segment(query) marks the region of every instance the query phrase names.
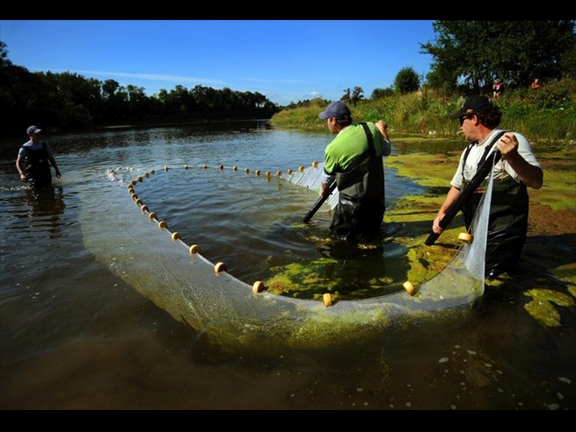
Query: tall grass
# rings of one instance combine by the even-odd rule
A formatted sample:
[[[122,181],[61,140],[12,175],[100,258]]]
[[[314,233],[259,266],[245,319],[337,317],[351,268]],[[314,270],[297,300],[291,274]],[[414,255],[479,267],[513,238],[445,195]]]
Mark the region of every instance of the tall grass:
[[[503,114],[501,125],[504,129],[516,131],[523,134],[531,141],[546,142],[563,142],[574,143],[576,139],[576,80],[565,80],[556,82],[544,83],[538,90],[526,89],[505,91],[495,103],[499,106]],[[354,121],[374,121],[385,119],[393,131],[426,135],[435,135],[445,137],[457,137],[459,133],[459,125],[456,120],[452,120],[448,117],[460,108],[465,98],[462,94],[447,96],[425,89],[417,92],[403,95],[396,94],[375,100],[370,99],[362,100],[355,105],[350,107]],[[271,122],[275,127],[322,131],[326,130],[325,122],[318,118],[318,114],[326,108],[326,101],[322,99],[314,99],[305,107],[283,110],[272,117]],[[485,94],[491,97],[491,92]]]

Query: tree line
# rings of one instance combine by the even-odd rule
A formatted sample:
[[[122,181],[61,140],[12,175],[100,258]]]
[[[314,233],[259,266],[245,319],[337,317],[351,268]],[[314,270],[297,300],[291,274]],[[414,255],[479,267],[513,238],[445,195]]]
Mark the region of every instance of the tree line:
[[[258,92],[241,92],[225,88],[219,90],[199,85],[189,89],[180,85],[169,91],[162,89],[157,95],[147,96],[143,88],[131,85],[124,87],[111,78],[103,81],[84,77],[75,73],[29,72],[26,68],[15,65],[9,60],[6,44],[0,40],[0,108],[3,114],[3,126],[0,136],[18,136],[31,123],[48,126],[53,130],[75,130],[108,125],[188,122],[207,119],[228,118],[270,118],[281,110],[306,106],[314,101],[308,100],[293,102],[284,107],[276,105]],[[433,23],[436,40],[420,44],[421,53],[432,55],[430,71],[426,76],[419,76],[412,67],[404,67],[399,71],[393,84],[387,88],[375,88],[370,97],[374,100],[394,94],[402,94],[428,89],[450,96],[457,94],[488,94],[496,77],[503,82],[505,91],[526,87],[537,77],[542,82],[576,78],[576,47],[575,20],[537,21],[450,21],[438,20]],[[364,98],[362,86],[343,89],[342,101],[355,105]]]
[[[227,118],[269,118],[281,109],[259,92],[242,92],[224,88],[219,90],[199,85],[189,89],[177,84],[173,90],[161,89],[157,95],[147,96],[143,88],[132,85],[122,86],[114,79],[100,80],[84,77],[75,73],[29,72],[26,68],[12,64],[8,57],[7,45],[0,40],[0,109],[3,114],[3,125],[0,136],[20,136],[28,125],[36,124],[50,127],[51,131],[66,131],[86,129],[109,125],[191,122],[201,120]]]

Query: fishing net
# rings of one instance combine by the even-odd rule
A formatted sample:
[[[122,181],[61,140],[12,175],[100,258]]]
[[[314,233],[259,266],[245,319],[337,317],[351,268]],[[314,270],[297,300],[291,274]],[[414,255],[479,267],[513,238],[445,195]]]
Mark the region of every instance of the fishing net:
[[[470,230],[474,235],[472,243],[462,243],[444,270],[418,286],[412,296],[405,290],[382,296],[357,300],[343,300],[328,304],[322,301],[301,299],[268,293],[265,286],[245,283],[226,271],[225,265],[210,261],[191,245],[185,243],[167,228],[162,226],[155,216],[138,197],[138,185],[153,176],[170,175],[170,171],[152,170],[129,182],[119,179],[113,171],[108,172],[109,179],[114,181],[91,187],[107,188],[108,200],[104,203],[91,202],[87,197],[82,209],[82,226],[84,242],[88,249],[114,273],[173,317],[232,349],[239,348],[254,351],[284,349],[288,346],[314,349],[329,345],[345,346],[371,336],[381,335],[383,330],[401,320],[438,317],[440,313],[456,312],[480,297],[484,290],[484,262],[492,183],[491,175],[484,196]],[[266,174],[309,189],[312,197],[318,197],[323,166],[314,162],[311,167]],[[335,191],[326,202],[326,210],[336,205],[339,194]],[[91,196],[88,189],[84,196]]]

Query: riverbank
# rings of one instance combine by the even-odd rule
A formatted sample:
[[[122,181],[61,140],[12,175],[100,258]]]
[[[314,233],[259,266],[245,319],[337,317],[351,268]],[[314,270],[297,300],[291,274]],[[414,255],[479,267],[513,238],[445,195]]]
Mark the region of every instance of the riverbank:
[[[530,203],[529,235],[547,235],[576,234],[576,144],[552,144],[532,143],[533,150],[540,163],[544,173],[544,185],[540,190],[529,189]],[[399,174],[413,178],[415,182],[428,187],[447,187],[458,162],[460,152],[453,152],[445,154],[436,155],[426,154],[411,154],[387,157],[384,165],[399,170]],[[409,138],[401,137],[395,143],[409,145],[416,140],[421,142],[421,138]],[[433,214],[437,211],[442,200],[437,200],[432,207]]]

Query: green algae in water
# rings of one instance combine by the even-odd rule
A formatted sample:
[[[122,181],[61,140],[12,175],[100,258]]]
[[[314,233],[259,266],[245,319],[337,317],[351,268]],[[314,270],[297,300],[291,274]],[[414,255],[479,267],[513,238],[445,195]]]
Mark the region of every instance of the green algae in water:
[[[547,289],[532,289],[525,292],[525,295],[533,298],[533,300],[526,304],[524,308],[533,318],[546,327],[559,327],[561,324],[561,317],[559,311],[551,304],[553,303],[562,307],[573,307],[575,304],[574,299],[565,294],[555,291]]]
[[[346,299],[374,297],[393,292],[399,291],[400,287],[392,288],[393,279],[386,276],[377,277],[368,273],[364,280],[355,279],[355,285],[346,284],[347,276],[342,269],[343,263],[337,259],[325,257],[308,262],[292,263],[282,266],[270,268],[276,274],[265,282],[266,289],[270,293],[298,298],[305,298],[317,300],[322,300],[323,294],[331,293],[335,301]]]

